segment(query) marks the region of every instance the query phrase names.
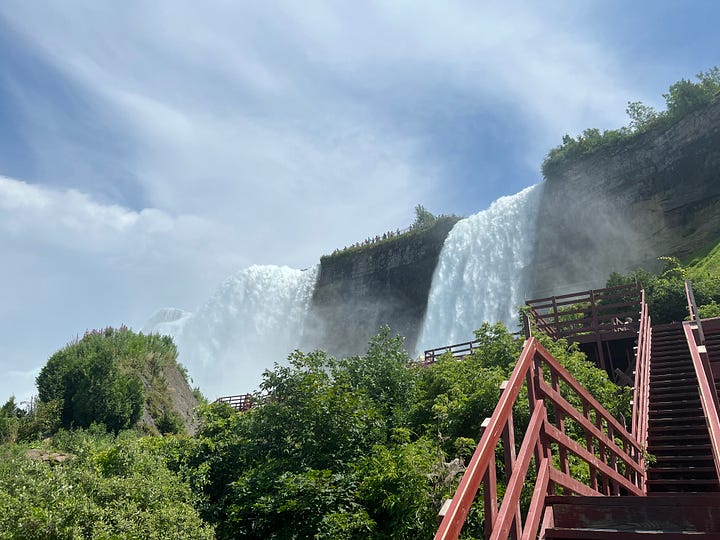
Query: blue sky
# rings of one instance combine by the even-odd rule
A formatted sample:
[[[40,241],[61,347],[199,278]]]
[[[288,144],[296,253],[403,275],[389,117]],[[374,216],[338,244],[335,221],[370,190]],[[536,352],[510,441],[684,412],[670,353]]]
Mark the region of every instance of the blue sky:
[[[278,2],[272,3],[156,1],[98,2],[91,0],[29,2],[6,0],[0,4],[0,294],[0,368],[8,374],[0,382],[0,399],[12,393],[25,398],[32,390],[34,375],[50,354],[86,329],[125,323],[138,328],[158,308],[171,305],[193,310],[227,274],[252,264],[286,264],[300,269],[315,264],[323,253],[375,234],[408,225],[418,202],[437,213],[473,214],[498,198],[540,181],[540,162],[565,133],[575,134],[587,127],[614,128],[626,122],[624,108],[631,99],[662,107],[662,94],[672,82],[717,65],[719,5],[714,2],[505,2],[502,6],[470,1],[422,2]]]

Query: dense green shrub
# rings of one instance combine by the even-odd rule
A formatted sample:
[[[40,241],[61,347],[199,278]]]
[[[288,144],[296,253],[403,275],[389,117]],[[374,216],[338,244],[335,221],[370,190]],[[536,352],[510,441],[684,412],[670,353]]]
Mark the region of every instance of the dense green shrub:
[[[163,369],[176,365],[177,352],[171,338],[137,333],[123,327],[119,329],[108,328],[100,331],[87,332],[84,336],[55,353],[43,368],[37,378],[38,391],[40,404],[46,409],[50,403],[59,406],[59,423],[64,427],[86,427],[95,422],[104,424],[108,429],[115,432],[135,426],[145,407],[161,433],[184,431],[183,421],[173,409]]]
[[[141,416],[144,398],[142,383],[138,376],[122,371],[111,339],[107,339],[106,333],[89,333],[77,342],[69,345],[53,355],[37,377],[37,383],[40,402],[47,403],[56,401],[61,403],[61,424],[66,427],[76,426],[87,427],[94,422],[102,423],[113,432],[132,427]]]
[[[703,317],[717,316],[717,304],[720,299],[720,276],[715,272],[707,269],[714,266],[719,253],[715,248],[707,257],[699,259],[688,265],[682,265],[679,260],[673,257],[661,257],[664,267],[658,274],[640,269],[625,275],[613,273],[607,281],[607,286],[635,283],[640,283],[645,290],[650,315],[654,324],[676,322],[684,320],[689,316],[684,280],[689,279],[692,283],[696,302]]]
[[[64,443],[79,451],[60,463],[40,458],[49,454],[51,448],[42,448],[29,457],[26,447],[18,445],[0,446],[0,538],[21,540],[138,538],[179,540],[186,539],[209,540],[213,538],[212,529],[202,521],[192,505],[193,499],[190,490],[166,466],[161,455],[143,440],[132,437],[115,440],[95,433],[79,431],[60,435]]]

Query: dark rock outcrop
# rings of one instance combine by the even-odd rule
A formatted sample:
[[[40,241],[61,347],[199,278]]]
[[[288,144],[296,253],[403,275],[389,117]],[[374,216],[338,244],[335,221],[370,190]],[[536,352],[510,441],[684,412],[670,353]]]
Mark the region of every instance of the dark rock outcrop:
[[[321,343],[323,348],[333,355],[342,356],[364,353],[369,340],[382,325],[389,325],[394,332],[404,336],[407,349],[413,351],[423,321],[433,275],[444,240],[458,219],[443,217],[431,228],[409,233],[375,245],[322,258],[320,271],[313,297],[309,319],[305,333],[307,345]]]
[[[668,128],[651,130],[626,142],[609,146],[557,169],[547,178],[540,207],[535,248],[533,296],[586,289],[603,285],[608,275],[614,271],[624,272],[639,267],[656,268],[658,256],[673,255],[683,259],[717,241],[720,236],[720,99],[706,108],[695,112]]]

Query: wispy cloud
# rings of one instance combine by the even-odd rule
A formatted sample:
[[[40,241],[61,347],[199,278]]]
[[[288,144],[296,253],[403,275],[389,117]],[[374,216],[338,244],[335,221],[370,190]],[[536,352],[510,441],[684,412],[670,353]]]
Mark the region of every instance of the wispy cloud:
[[[52,350],[87,328],[125,322],[140,324],[158,307],[169,304],[192,309],[222,278],[244,265],[269,263],[308,267],[332,249],[409,223],[417,202],[435,211],[466,213],[484,208],[500,195],[516,192],[539,179],[539,161],[564,132],[576,133],[589,126],[610,127],[621,123],[626,100],[644,98],[622,81],[639,79],[632,62],[622,57],[588,10],[603,3],[449,2],[209,2],[129,0],[121,4],[79,0],[72,3],[7,0],[0,5],[0,22],[13,47],[0,49],[0,63],[12,54],[0,80],[0,112],[13,119],[3,125],[0,144],[13,145],[0,156],[0,182],[0,288],[7,309],[0,316],[0,343],[6,343],[0,363],[39,365]],[[31,345],[17,335],[34,333],[40,325],[44,337]]]

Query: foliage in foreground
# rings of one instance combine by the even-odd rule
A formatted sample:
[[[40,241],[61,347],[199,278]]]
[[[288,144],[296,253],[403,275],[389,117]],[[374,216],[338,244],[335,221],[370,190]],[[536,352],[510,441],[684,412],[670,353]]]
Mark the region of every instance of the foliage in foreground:
[[[476,334],[480,348],[461,362],[447,355],[428,368],[418,367],[403,349],[403,341],[385,328],[372,340],[365,355],[337,360],[320,351],[308,353],[295,352],[286,363],[265,372],[255,408],[240,415],[224,404],[205,405],[202,426],[196,437],[145,436],[125,431],[107,435],[102,426],[58,430],[51,439],[35,443],[46,452],[59,449],[72,457],[63,463],[30,460],[23,445],[7,444],[0,449],[0,538],[213,538],[235,538],[400,539],[432,536],[437,526],[436,515],[444,499],[451,496],[479,439],[482,419],[491,415],[499,397],[501,381],[509,378],[523,343],[502,326],[485,324]],[[601,370],[594,368],[575,347],[547,342],[554,355],[612,411],[623,415],[627,402]],[[482,505],[475,504],[462,534],[465,539],[483,537]],[[0,411],[0,430],[20,423],[23,412],[11,399]],[[521,398],[515,413],[519,441],[529,416],[526,399]],[[65,382],[57,368],[41,379],[48,389],[53,381]]]
[[[56,436],[54,449],[65,449],[69,458],[61,464],[50,459],[44,462],[40,456],[49,456],[51,449],[46,446],[36,450],[34,458],[29,457],[27,445],[0,445],[0,538],[21,540],[138,538],[180,540],[211,540],[214,536],[211,527],[202,520],[193,506],[193,497],[189,487],[168,469],[162,456],[148,441],[130,433],[116,439],[93,427],[90,431],[78,430],[71,432],[61,430]]]
[[[222,404],[211,405],[204,411],[204,426],[196,438],[169,452],[172,468],[184,476],[198,494],[202,517],[216,525],[217,538],[331,538],[338,539],[431,537],[437,527],[436,514],[443,500],[452,495],[466,461],[479,441],[481,420],[491,415],[499,396],[499,383],[510,375],[523,344],[501,325],[485,325],[476,333],[482,345],[471,357],[459,362],[448,356],[429,368],[415,367],[402,348],[402,341],[384,329],[371,343],[365,355],[337,361],[320,352],[293,354],[289,366],[278,366],[265,373],[261,405],[239,416]],[[627,413],[627,399],[602,371],[590,365],[576,348],[552,344],[554,354],[613,411]],[[482,510],[474,507],[464,538],[479,537],[482,533]],[[521,401],[516,417],[527,422],[527,403]]]

